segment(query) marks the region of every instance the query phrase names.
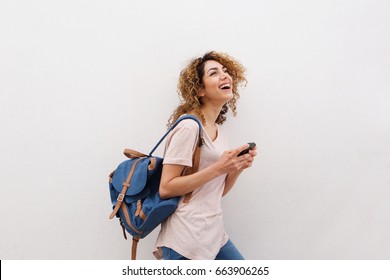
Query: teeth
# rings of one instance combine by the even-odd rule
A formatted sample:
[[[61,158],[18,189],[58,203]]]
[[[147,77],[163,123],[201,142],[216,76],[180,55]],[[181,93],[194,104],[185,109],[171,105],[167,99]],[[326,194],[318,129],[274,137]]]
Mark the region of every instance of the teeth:
[[[223,89],[229,89],[230,88],[230,84],[223,84],[223,86],[222,84],[220,88]]]

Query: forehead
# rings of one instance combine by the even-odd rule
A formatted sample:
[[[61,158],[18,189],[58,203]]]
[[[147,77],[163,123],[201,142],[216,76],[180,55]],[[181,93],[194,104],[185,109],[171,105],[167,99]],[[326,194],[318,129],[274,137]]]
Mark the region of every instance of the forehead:
[[[206,73],[207,71],[208,70],[212,68],[224,68],[224,66],[218,62],[214,60],[209,60],[205,62],[205,64],[204,69]]]

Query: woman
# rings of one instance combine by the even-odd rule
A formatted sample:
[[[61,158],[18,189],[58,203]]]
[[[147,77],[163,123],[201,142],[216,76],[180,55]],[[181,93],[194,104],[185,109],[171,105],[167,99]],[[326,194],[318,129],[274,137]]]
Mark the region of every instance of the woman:
[[[240,253],[229,239],[224,229],[221,204],[221,198],[229,192],[243,170],[251,166],[256,154],[256,148],[241,156],[236,156],[250,145],[246,144],[233,150],[229,149],[220,128],[226,119],[225,115],[229,107],[236,115],[236,102],[239,97],[238,86],[247,82],[244,75],[245,69],[241,64],[226,54],[214,52],[208,52],[203,57],[194,60],[181,72],[178,87],[178,92],[182,99],[181,105],[176,109],[170,118],[169,125],[173,124],[182,114],[189,114],[196,115],[202,122],[204,144],[201,149],[199,171],[190,175],[182,176],[184,169],[192,166],[192,158],[198,137],[198,124],[192,120],[187,119],[180,122],[167,138],[160,188],[160,197],[165,198],[180,196],[193,192],[188,203],[184,202],[184,196],[180,201],[177,209],[162,225],[157,241],[157,249],[154,253],[157,258],[162,259],[244,259]]]

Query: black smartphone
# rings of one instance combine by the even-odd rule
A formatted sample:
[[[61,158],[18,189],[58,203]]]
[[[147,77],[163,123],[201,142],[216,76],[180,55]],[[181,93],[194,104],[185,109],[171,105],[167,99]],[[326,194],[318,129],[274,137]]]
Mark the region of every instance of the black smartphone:
[[[247,153],[254,148],[255,148],[256,144],[257,143],[252,142],[248,143],[249,145],[250,146],[246,149],[242,151],[237,155],[238,157]]]

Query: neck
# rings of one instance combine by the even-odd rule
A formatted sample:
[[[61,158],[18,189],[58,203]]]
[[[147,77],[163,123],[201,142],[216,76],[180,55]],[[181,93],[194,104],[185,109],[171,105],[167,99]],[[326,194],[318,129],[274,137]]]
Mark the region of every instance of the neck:
[[[206,126],[214,126],[218,116],[221,111],[222,108],[220,107],[213,107],[205,105],[203,107],[202,105],[201,111],[206,121]]]

